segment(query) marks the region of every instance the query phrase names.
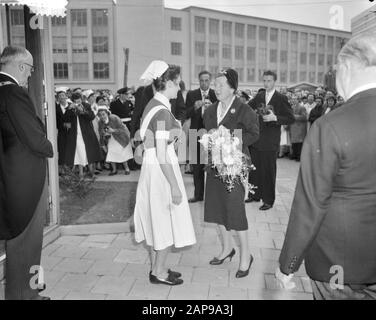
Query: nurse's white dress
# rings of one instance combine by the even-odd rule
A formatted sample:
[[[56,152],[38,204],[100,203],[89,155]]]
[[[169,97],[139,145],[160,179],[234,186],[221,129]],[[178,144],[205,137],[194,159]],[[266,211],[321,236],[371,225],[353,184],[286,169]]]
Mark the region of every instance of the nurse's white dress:
[[[173,142],[167,146],[167,155],[166,159],[171,163],[180,189],[182,194],[182,202],[178,205],[173,205],[170,186],[160,167],[157,157],[155,147],[151,148],[145,149],[143,156],[143,161],[137,189],[135,210],[134,212],[135,234],[135,241],[140,242],[145,240],[147,245],[151,246],[156,250],[162,250],[173,245],[178,248],[195,244],[196,240],[189,206],[185,188],[179,165],[178,158],[175,152]],[[141,138],[148,137],[146,131],[150,123],[158,119],[154,116],[159,112],[169,112],[168,116],[175,121],[174,126],[179,122],[171,115],[169,100],[158,92],[149,103],[145,110],[151,109],[144,117],[140,128]],[[170,137],[170,131],[156,131],[156,137]],[[170,128],[170,124],[166,124],[166,128]]]

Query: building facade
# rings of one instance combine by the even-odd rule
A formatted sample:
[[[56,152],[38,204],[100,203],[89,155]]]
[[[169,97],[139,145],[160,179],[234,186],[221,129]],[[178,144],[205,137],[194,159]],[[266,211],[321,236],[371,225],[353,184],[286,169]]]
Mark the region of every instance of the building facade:
[[[375,5],[356,16],[351,20],[351,28],[353,36],[356,36],[362,33],[367,32],[376,32],[376,5]]]
[[[350,37],[352,33],[289,23],[195,7],[190,7],[180,10],[165,8],[163,0],[105,0],[101,1],[87,0],[70,0],[66,18],[54,18],[49,22],[52,31],[53,57],[53,68],[56,85],[97,89],[104,88],[115,90],[125,84],[137,86],[142,84],[138,79],[149,63],[156,58],[181,66],[183,79],[188,89],[198,86],[197,74],[202,70],[208,70],[214,74],[226,67],[232,67],[239,72],[239,88],[259,88],[262,84],[262,73],[269,68],[277,73],[279,86],[289,86],[301,82],[321,84],[328,69],[335,64],[337,55],[343,45]],[[11,43],[24,45],[22,10],[14,6],[11,10]]]

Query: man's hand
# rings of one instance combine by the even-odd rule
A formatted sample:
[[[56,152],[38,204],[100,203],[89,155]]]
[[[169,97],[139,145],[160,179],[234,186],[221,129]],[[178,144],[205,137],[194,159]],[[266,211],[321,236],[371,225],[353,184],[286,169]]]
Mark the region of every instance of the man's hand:
[[[272,110],[269,110],[267,115],[263,115],[263,121],[266,122],[275,122],[277,121],[277,117],[273,112]]]
[[[204,102],[200,100],[199,100],[195,102],[194,105],[194,109],[197,110],[201,108],[204,104]]]
[[[71,129],[71,123],[67,122],[63,124],[64,128],[67,130]]]
[[[275,274],[275,276],[278,282],[279,286],[283,289],[292,290],[296,285],[295,283],[291,281],[294,275],[293,273],[286,275],[282,273],[279,267],[277,267]]]
[[[113,133],[116,131],[112,128],[110,127],[108,127],[107,132],[108,133],[112,134]]]

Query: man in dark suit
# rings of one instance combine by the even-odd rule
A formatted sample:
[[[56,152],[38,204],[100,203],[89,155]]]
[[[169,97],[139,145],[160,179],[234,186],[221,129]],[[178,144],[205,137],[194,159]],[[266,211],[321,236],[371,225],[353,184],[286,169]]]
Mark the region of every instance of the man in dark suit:
[[[188,91],[186,99],[186,108],[187,118],[191,120],[191,124],[190,129],[199,131],[199,130],[204,128],[203,117],[204,112],[208,106],[217,101],[217,99],[214,90],[210,89],[211,75],[208,71],[202,71],[198,74],[200,87],[199,89]],[[204,164],[200,164],[200,149],[201,147],[198,141],[196,142],[197,148],[196,150],[197,158],[194,154],[193,165],[192,163],[193,171],[194,185],[195,189],[193,198],[189,199],[189,202],[194,203],[194,202],[203,201],[204,193]],[[190,141],[190,143],[195,143],[195,141]],[[190,160],[192,156],[190,155]]]
[[[47,140],[43,123],[38,117],[33,104],[28,94],[22,87],[27,85],[27,81],[33,69],[33,57],[26,49],[19,47],[6,47],[0,57],[1,68],[0,77],[0,128],[2,139],[2,148],[0,152],[0,171],[4,175],[5,207],[5,219],[9,227],[9,237],[6,237],[6,281],[5,298],[12,300],[43,300],[48,298],[39,296],[37,284],[32,281],[34,267],[40,267],[44,224],[47,210],[47,192],[46,175],[47,163],[46,158],[53,156],[52,144]]]
[[[301,160],[301,169],[299,174],[284,245],[279,259],[280,268],[275,275],[283,282],[287,276],[296,272],[304,259],[307,272],[311,279],[314,299],[376,299],[376,169],[375,165],[376,145],[376,110],[375,106],[376,96],[376,34],[363,34],[350,40],[342,49],[338,55],[337,90],[347,101],[342,107],[320,118],[312,125],[304,143]]]
[[[266,71],[263,76],[264,86],[266,90],[261,90],[249,104],[259,114],[260,132],[259,140],[250,147],[251,159],[257,170],[251,171],[249,178],[249,182],[257,187],[254,196],[250,194],[246,202],[258,201],[263,200],[263,204],[259,210],[267,210],[273,207],[275,198],[276,168],[277,155],[280,145],[281,125],[287,125],[294,122],[294,116],[290,105],[286,96],[281,94],[275,90],[275,84],[277,77],[275,73],[271,71]]]
[[[110,105],[110,109],[111,113],[117,115],[127,126],[129,130],[130,128],[130,123],[133,109],[133,105],[131,101],[130,100],[130,96],[134,95],[133,94],[132,89],[127,87],[126,87],[119,89],[117,92],[119,95],[118,99],[112,101]]]

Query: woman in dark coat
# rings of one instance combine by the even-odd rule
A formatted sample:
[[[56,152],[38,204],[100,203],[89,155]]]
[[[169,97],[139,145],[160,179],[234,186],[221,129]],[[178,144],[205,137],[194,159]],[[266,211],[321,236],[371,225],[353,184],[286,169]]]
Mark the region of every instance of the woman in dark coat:
[[[247,276],[253,260],[253,256],[249,254],[248,241],[248,224],[246,216],[244,200],[245,196],[245,190],[244,186],[237,183],[232,191],[228,192],[225,184],[217,177],[214,169],[209,169],[207,173],[205,192],[205,203],[204,222],[218,223],[223,240],[223,246],[221,254],[209,262],[213,265],[222,264],[226,258],[232,258],[235,253],[235,249],[231,248],[231,230],[237,231],[240,242],[240,264],[239,269],[236,274],[238,278]],[[217,128],[222,125],[232,131],[236,129],[242,130],[242,152],[249,155],[248,147],[255,142],[256,142],[259,136],[259,128],[257,115],[248,105],[243,103],[235,95],[238,84],[238,75],[236,71],[232,69],[228,69],[216,77],[215,84],[216,95],[219,101],[208,107],[204,114],[204,126],[207,131]]]
[[[83,167],[89,164],[90,175],[93,176],[94,172],[94,163],[102,160],[99,143],[93,127],[92,121],[95,117],[90,105],[82,102],[81,94],[75,93],[72,96],[72,103],[64,115],[64,122],[70,122],[71,126],[68,131],[65,152],[65,164],[71,166],[78,165],[80,177],[83,178]]]

